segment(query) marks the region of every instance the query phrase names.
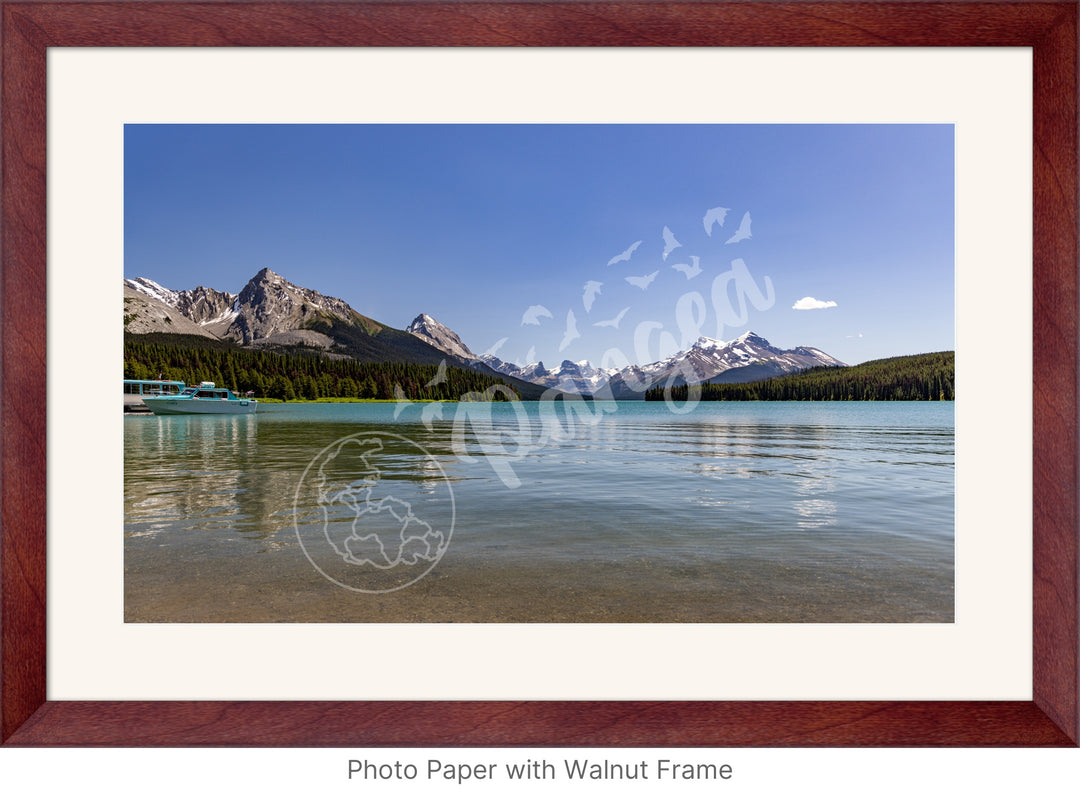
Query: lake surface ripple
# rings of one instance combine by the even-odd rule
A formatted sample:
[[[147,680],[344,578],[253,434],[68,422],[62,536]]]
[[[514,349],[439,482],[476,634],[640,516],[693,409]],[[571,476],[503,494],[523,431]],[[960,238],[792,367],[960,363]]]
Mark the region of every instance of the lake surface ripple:
[[[124,416],[125,619],[129,621],[828,622],[952,622],[954,552],[954,423],[952,402],[712,402],[676,415],[661,403],[619,402],[615,410],[532,402],[520,404],[270,404],[251,416]],[[454,493],[454,534],[443,559],[415,584],[391,593],[358,593],[330,582],[308,561],[297,535],[320,525],[323,511],[298,489],[312,459],[341,437],[384,432],[413,441],[433,456]],[[422,498],[444,483],[422,459],[388,439],[376,466],[384,484]]]

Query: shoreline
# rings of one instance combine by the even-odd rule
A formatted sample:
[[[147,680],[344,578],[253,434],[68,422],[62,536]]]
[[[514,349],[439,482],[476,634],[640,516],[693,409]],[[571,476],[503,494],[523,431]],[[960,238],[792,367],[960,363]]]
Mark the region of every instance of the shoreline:
[[[832,565],[753,558],[694,562],[656,560],[539,562],[531,559],[478,560],[475,554],[448,554],[431,573],[413,585],[387,593],[361,593],[336,586],[324,578],[307,561],[298,547],[288,547],[234,561],[209,558],[182,561],[185,569],[178,573],[178,561],[125,554],[124,615],[125,623],[592,623],[954,623],[952,583],[928,582],[913,591],[907,570],[877,571],[864,564]]]

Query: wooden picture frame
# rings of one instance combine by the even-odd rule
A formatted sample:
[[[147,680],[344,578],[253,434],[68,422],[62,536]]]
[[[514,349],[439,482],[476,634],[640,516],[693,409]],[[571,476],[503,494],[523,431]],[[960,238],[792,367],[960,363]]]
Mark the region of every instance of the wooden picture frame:
[[[1077,2],[917,3],[800,2],[678,3],[368,3],[2,2],[2,284],[0,290],[2,396],[0,574],[0,741],[6,745],[509,746],[748,746],[1073,745],[1080,739],[1078,651],[1077,378]],[[246,701],[124,702],[48,701],[46,694],[46,153],[46,52],[49,47],[581,46],[669,46],[714,47],[1029,47],[1034,55],[1034,331],[1033,684],[1031,701],[1001,702],[522,702],[274,702]]]

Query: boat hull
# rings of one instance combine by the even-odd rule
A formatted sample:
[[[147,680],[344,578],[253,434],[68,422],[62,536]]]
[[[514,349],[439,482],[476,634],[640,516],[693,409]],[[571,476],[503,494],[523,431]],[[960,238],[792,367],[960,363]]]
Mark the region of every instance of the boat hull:
[[[220,414],[250,414],[256,411],[257,401],[246,399],[214,399],[162,398],[144,397],[142,401],[154,414],[163,415]]]

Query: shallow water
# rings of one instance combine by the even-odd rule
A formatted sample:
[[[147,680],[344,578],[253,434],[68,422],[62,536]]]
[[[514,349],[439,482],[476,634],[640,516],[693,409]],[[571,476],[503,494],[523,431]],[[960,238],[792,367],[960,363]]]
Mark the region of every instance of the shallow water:
[[[129,621],[598,621],[631,622],[952,621],[953,611],[954,404],[947,402],[705,402],[680,415],[657,403],[619,402],[616,408],[538,402],[518,404],[266,404],[256,416],[125,416],[125,618]],[[371,538],[379,514],[399,529],[407,517],[410,536]]]

